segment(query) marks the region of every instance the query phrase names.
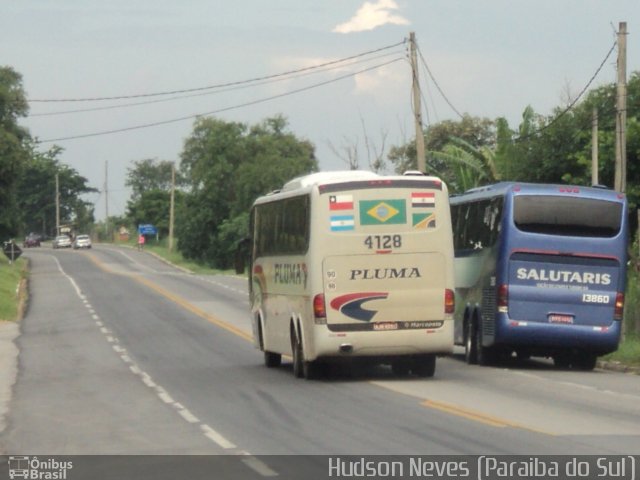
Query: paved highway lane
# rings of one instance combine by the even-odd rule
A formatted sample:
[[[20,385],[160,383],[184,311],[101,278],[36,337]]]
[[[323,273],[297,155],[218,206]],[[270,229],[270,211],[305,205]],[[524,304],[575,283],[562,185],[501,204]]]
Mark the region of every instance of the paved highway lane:
[[[209,277],[186,274],[144,252],[98,246],[86,252],[30,250],[32,301],[18,340],[20,363],[5,431],[0,439],[4,452],[93,453],[365,454],[619,454],[640,453],[640,377],[618,373],[557,371],[540,361],[500,368],[468,367],[458,358],[439,359],[435,379],[395,379],[388,368],[333,373],[319,381],[294,380],[289,363],[275,370],[262,367],[262,357],[250,344],[246,279],[222,276]]]

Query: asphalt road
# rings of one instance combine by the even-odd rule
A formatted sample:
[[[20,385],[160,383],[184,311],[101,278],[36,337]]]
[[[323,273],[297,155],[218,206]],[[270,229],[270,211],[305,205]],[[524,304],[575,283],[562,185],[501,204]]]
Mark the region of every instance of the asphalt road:
[[[255,463],[250,470],[264,477],[275,469],[261,462],[259,455],[425,455],[448,454],[501,455],[640,454],[640,376],[608,371],[581,372],[556,370],[546,361],[531,361],[490,368],[465,365],[460,356],[439,359],[434,379],[394,378],[389,368],[334,370],[318,381],[295,380],[287,360],[277,370],[263,367],[261,354],[251,346],[246,279],[230,276],[199,276],[180,271],[145,252],[98,245],[89,251],[33,249],[26,252],[31,264],[29,308],[14,342],[19,352],[16,377],[0,437],[0,448],[3,454],[96,455],[230,454]]]

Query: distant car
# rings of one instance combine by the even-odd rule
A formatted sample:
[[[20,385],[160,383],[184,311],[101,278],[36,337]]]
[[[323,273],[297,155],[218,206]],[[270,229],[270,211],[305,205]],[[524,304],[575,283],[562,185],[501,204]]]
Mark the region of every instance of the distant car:
[[[75,239],[73,243],[73,248],[76,249],[80,249],[85,248],[90,249],[92,246],[91,240],[89,236],[90,235],[78,235]]]
[[[55,237],[52,243],[52,245],[54,249],[61,248],[70,248],[72,245],[71,240],[68,236],[64,235],[63,235]]]
[[[23,243],[23,247],[26,248],[36,247],[40,247],[40,237],[37,235],[33,234],[29,234],[25,239]]]

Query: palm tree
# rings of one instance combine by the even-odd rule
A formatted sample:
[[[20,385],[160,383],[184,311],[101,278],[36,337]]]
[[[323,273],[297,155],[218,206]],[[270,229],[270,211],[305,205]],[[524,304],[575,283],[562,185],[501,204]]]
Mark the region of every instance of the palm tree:
[[[452,192],[462,192],[483,185],[496,182],[499,178],[495,162],[495,152],[487,146],[477,147],[458,137],[451,137],[449,143],[439,152],[429,152],[431,158],[443,164],[447,165],[453,174],[453,178],[449,183],[449,187]],[[435,165],[430,165],[430,169],[436,170]]]

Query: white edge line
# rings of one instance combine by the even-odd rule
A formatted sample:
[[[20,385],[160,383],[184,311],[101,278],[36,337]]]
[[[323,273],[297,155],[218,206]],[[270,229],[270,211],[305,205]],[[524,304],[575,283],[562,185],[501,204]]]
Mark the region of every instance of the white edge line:
[[[228,440],[213,429],[209,426],[204,424],[200,426],[206,436],[221,447],[225,449],[233,449],[238,447]]]
[[[271,477],[278,476],[278,473],[273,470],[267,465],[263,462],[257,458],[253,456],[248,456],[250,457],[243,458],[242,461],[244,463],[250,468],[262,476],[267,477]]]

